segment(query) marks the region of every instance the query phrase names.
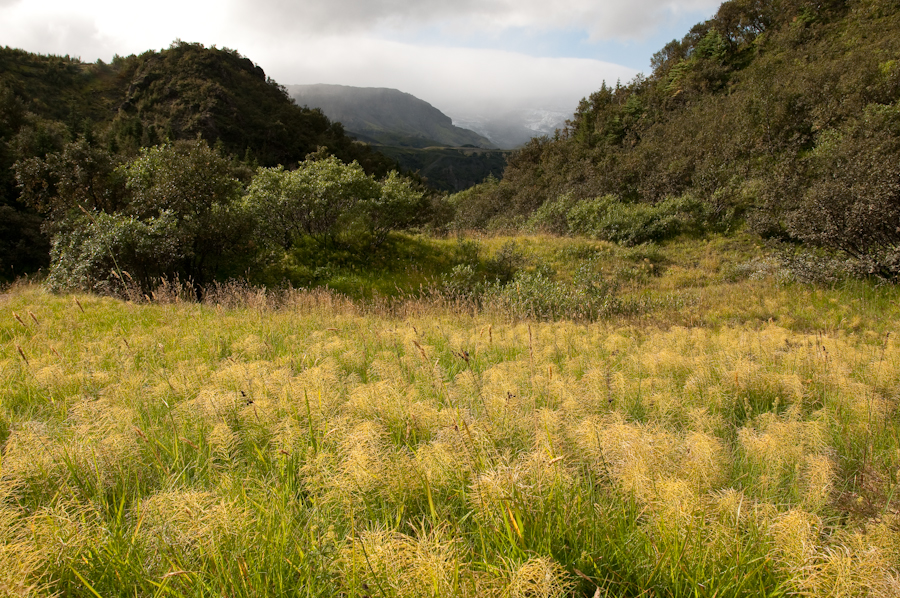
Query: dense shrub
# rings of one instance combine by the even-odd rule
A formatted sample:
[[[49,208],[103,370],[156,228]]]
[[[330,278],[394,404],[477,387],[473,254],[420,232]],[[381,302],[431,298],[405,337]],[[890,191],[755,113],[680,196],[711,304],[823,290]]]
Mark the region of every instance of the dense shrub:
[[[539,320],[569,319],[576,320],[594,320],[620,311],[622,304],[617,295],[617,284],[602,277],[593,259],[584,260],[571,280],[560,280],[553,269],[545,264],[528,267],[525,257],[514,242],[505,243],[494,256],[486,259],[480,256],[481,247],[476,241],[462,241],[456,253],[463,260],[442,277],[439,293],[453,302],[462,302],[501,313],[513,318],[527,318]]]
[[[467,300],[480,302],[484,294],[493,287],[503,286],[510,282],[525,265],[525,257],[514,241],[507,241],[493,257],[482,258],[482,246],[475,240],[460,240],[455,249],[455,258],[458,263],[447,273],[443,275],[440,287],[443,293],[454,300]]]
[[[599,198],[578,202],[566,214],[570,232],[630,246],[653,241],[661,241],[685,233],[702,231],[710,217],[708,205],[690,196],[668,199],[654,205],[638,203],[634,204],[625,203],[610,194]]]
[[[515,318],[528,318],[542,320],[566,319],[581,320],[594,320],[618,311],[622,304],[616,295],[616,288],[614,284],[599,278],[589,263],[580,267],[571,283],[555,280],[544,270],[520,271],[509,284],[496,283],[488,287],[483,298],[484,304]]]
[[[76,289],[120,293],[126,288],[143,294],[166,280],[187,281],[198,289],[214,281],[245,275],[256,281],[277,284],[283,279],[297,280],[288,270],[309,269],[303,280],[318,280],[319,260],[294,264],[309,240],[320,251],[324,240],[334,250],[361,251],[382,244],[390,231],[413,222],[422,211],[425,200],[413,182],[392,172],[379,182],[355,162],[346,165],[322,149],[291,171],[280,168],[259,168],[255,174],[200,139],[142,149],[136,157],[120,165],[113,155],[81,139],[43,157],[19,161],[16,172],[24,200],[48,217],[46,228],[53,236],[50,284],[54,289]],[[247,193],[239,177],[251,181]]]
[[[392,172],[381,182],[368,175],[357,162],[346,164],[322,151],[311,155],[295,170],[289,171],[281,167],[259,169],[249,187],[247,194],[248,207],[258,215],[261,237],[270,243],[287,250],[303,237],[313,237],[323,242],[333,241],[341,236],[359,241],[361,237],[375,245],[382,243],[388,232],[408,225],[425,206],[423,194],[413,188],[412,182]]]
[[[132,285],[143,293],[161,279],[175,271],[177,262],[181,259],[181,247],[177,240],[177,222],[168,212],[159,217],[145,220],[122,214],[109,214],[101,212],[72,221],[68,229],[57,232],[53,239],[51,254],[52,267],[48,279],[49,287],[55,291],[84,290],[105,294],[121,294]]]
[[[789,215],[787,225],[789,232],[799,238],[823,247],[839,250],[854,258],[864,271],[893,279],[900,277],[900,162],[896,159],[900,152],[900,105],[872,105],[867,108],[862,118],[841,129],[822,136],[820,142],[810,160],[814,181],[804,195],[799,207]]]
[[[540,206],[529,218],[526,224],[526,228],[531,231],[542,232],[561,235],[569,234],[570,230],[569,219],[569,212],[579,203],[571,193],[565,193],[553,200],[549,200]]]
[[[114,169],[108,155],[84,144],[70,144],[63,152],[19,165],[18,174],[27,199],[51,217],[49,228],[54,234],[51,253],[50,287],[57,289],[77,288],[101,292],[120,292],[127,283],[144,293],[164,279],[175,278],[192,281],[198,287],[218,278],[241,273],[253,252],[252,221],[240,202],[241,183],[232,176],[233,164],[202,140],[168,144],[142,150],[134,160]]]
[[[461,230],[483,229],[488,228],[488,223],[497,216],[505,214],[509,211],[505,201],[507,197],[504,193],[500,181],[493,177],[488,177],[484,182],[480,184],[450,196],[448,203],[452,208],[454,213],[453,228]]]

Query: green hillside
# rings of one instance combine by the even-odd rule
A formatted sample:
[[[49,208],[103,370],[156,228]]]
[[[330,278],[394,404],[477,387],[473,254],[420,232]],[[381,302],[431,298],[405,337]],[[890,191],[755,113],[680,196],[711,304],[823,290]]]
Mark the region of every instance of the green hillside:
[[[712,19],[696,25],[680,40],[674,40],[654,55],[652,72],[623,85],[605,85],[582,101],[568,127],[558,137],[536,139],[511,157],[502,182],[483,185],[455,198],[460,226],[487,228],[525,227],[634,243],[717,226],[727,228],[745,223],[763,236],[818,245],[844,252],[856,261],[860,270],[893,277],[900,273],[900,58],[900,4],[886,0],[834,0],[820,4],[798,0],[734,0],[724,3]]]
[[[379,151],[399,163],[404,171],[414,172],[424,178],[428,185],[441,191],[458,192],[483,182],[489,177],[498,178],[502,177],[510,151],[504,150],[484,150],[476,148],[459,148],[427,147],[422,149],[402,147],[378,146]]]

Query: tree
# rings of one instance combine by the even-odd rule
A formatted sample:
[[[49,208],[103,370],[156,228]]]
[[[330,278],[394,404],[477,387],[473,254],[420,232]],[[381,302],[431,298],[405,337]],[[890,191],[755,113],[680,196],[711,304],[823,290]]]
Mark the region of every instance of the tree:
[[[380,184],[380,193],[362,204],[361,209],[364,229],[371,234],[373,244],[380,245],[386,238],[389,232],[409,225],[422,215],[426,208],[425,199],[423,193],[415,189],[412,181],[392,170]]]
[[[66,151],[42,161],[31,161],[19,166],[25,184],[32,178],[38,182],[43,174],[51,173],[49,185],[24,184],[28,199],[51,215],[54,232],[51,260],[50,284],[54,289],[78,288],[102,292],[120,292],[123,285],[133,283],[144,293],[164,279],[176,277],[192,282],[198,290],[213,278],[241,274],[253,251],[252,221],[242,209],[240,183],[232,175],[232,162],[201,140],[163,145],[145,149],[132,161],[114,169],[96,160],[99,150],[72,144]],[[116,180],[119,192],[109,191]],[[101,172],[105,178],[98,182],[96,174]]]
[[[219,269],[228,265],[230,260],[243,251],[242,246],[247,243],[252,224],[242,211],[240,202],[241,184],[233,175],[233,163],[201,140],[162,145],[142,150],[136,159],[122,168],[130,195],[127,213],[144,222],[171,220],[174,239],[180,258],[171,271],[160,273],[184,276],[191,279],[199,287],[213,278]]]
[[[20,192],[19,200],[49,218],[47,228],[52,229],[66,220],[72,212],[77,214],[85,210],[93,210],[105,212],[116,212],[125,206],[125,189],[123,173],[118,170],[122,160],[104,150],[90,144],[82,137],[75,141],[64,145],[61,150],[49,153],[43,157],[38,156],[20,160],[15,164],[14,168]]]
[[[388,232],[408,224],[424,206],[422,193],[415,190],[410,181],[392,172],[381,183],[366,173],[356,161],[346,164],[334,157],[326,154],[323,147],[317,154],[312,154],[292,172],[280,167],[259,169],[248,189],[247,202],[257,214],[263,236],[271,243],[288,250],[301,237],[312,237],[323,243],[333,242],[338,236],[353,231],[356,235],[363,234],[374,244],[382,242]]]
[[[841,251],[856,259],[870,273],[893,279],[900,278],[900,162],[896,159],[900,152],[900,106],[871,105],[865,111],[863,117],[840,130],[833,130],[821,137],[819,145],[810,158],[813,182],[806,191],[799,206],[788,215],[788,231],[806,242]]]

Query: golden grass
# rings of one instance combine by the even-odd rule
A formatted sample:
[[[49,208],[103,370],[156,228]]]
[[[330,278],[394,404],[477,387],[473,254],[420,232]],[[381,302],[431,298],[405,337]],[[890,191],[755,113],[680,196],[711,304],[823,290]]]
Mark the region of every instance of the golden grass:
[[[321,583],[318,596],[503,596],[636,595],[653,586],[663,595],[687,595],[692,579],[720,595],[753,595],[759,589],[733,579],[765,580],[775,595],[900,596],[900,497],[894,492],[900,479],[900,339],[884,333],[900,323],[898,303],[860,286],[865,305],[848,308],[850,290],[768,286],[758,279],[729,282],[717,272],[726,265],[709,255],[651,283],[650,290],[694,294],[685,312],[674,315],[666,301],[655,311],[594,323],[505,321],[487,313],[461,313],[416,299],[415,308],[359,306],[320,291],[283,295],[275,302],[255,290],[240,299],[220,289],[210,304],[170,303],[141,305],[88,296],[53,297],[33,286],[13,289],[0,329],[0,444],[0,572],[15,566],[18,575],[0,573],[0,594],[18,596],[66,594],[86,579],[102,596],[127,586],[146,596],[163,587],[211,596],[231,588],[236,595],[296,594]],[[806,300],[820,313],[792,309]]]

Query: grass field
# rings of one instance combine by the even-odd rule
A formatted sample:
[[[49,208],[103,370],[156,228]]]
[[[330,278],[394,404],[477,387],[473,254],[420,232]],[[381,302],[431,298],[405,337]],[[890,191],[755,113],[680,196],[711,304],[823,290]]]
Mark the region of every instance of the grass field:
[[[36,285],[14,285],[0,301],[0,596],[490,596],[515,598],[578,596],[900,596],[900,354],[898,289],[856,280],[821,287],[798,283],[746,237],[718,238],[625,250],[604,244],[526,236],[515,240],[525,271],[547,263],[562,285],[585,260],[616,298],[598,321],[568,320],[565,311],[530,319],[514,294],[478,303],[405,291],[392,298],[354,301],[327,289],[271,293],[234,286],[207,293],[204,303],[181,302],[176,289],[161,289],[150,304],[83,295],[51,295]],[[511,239],[485,239],[479,250],[494,256]]]

